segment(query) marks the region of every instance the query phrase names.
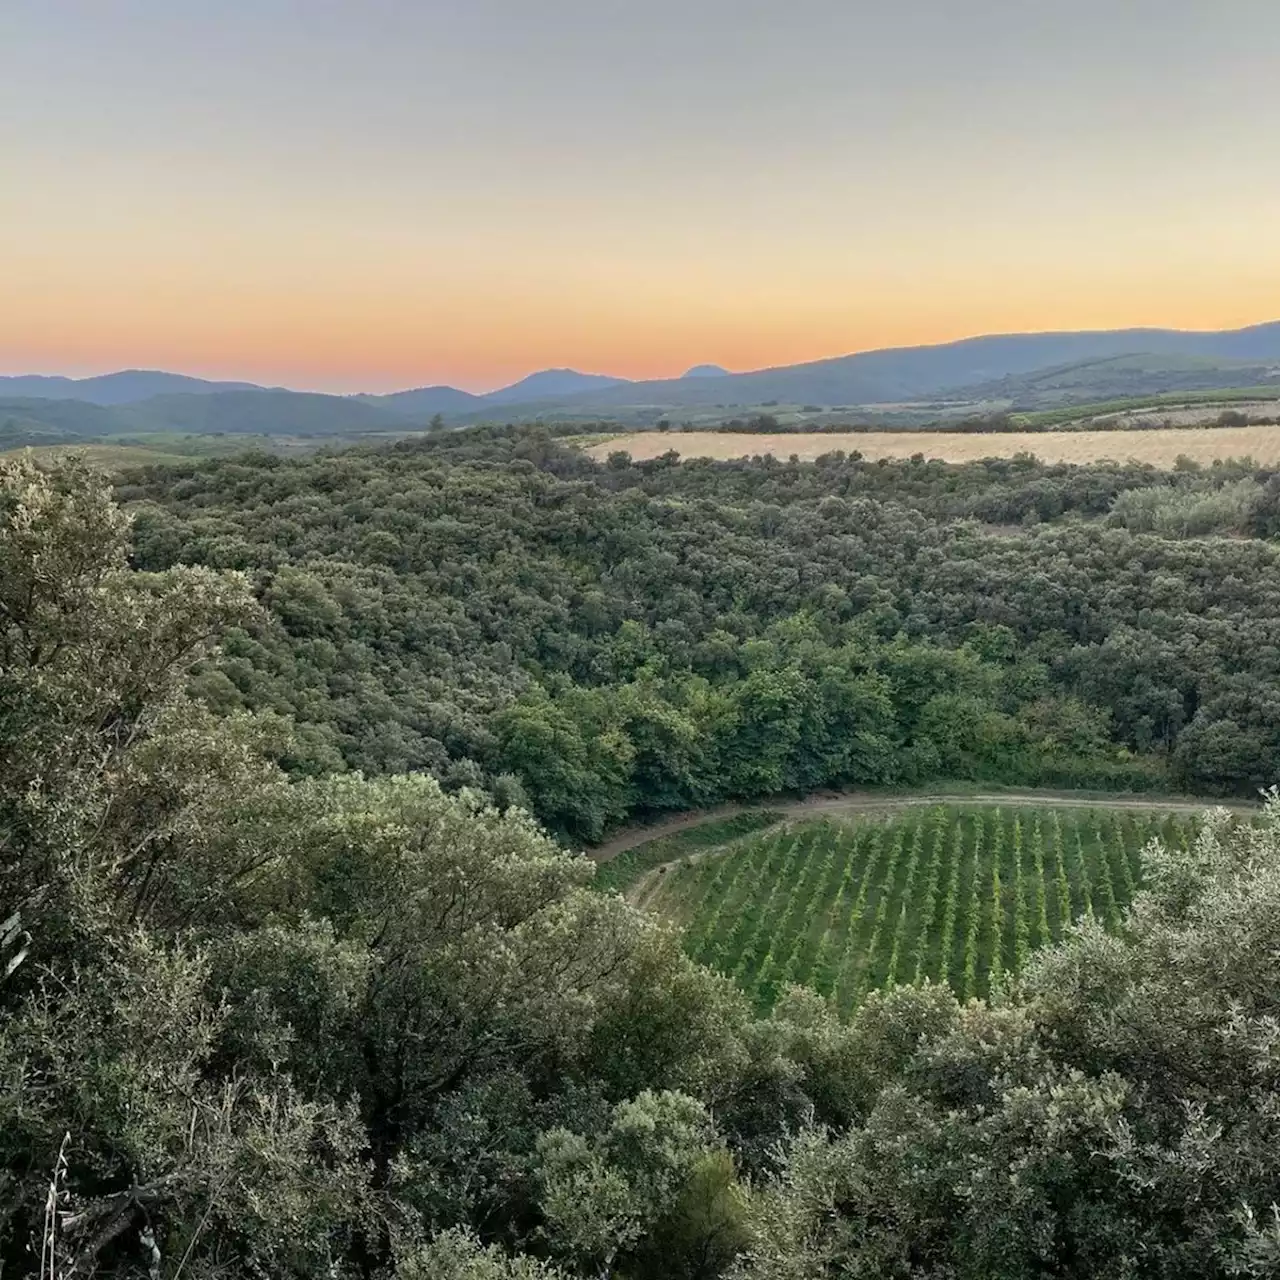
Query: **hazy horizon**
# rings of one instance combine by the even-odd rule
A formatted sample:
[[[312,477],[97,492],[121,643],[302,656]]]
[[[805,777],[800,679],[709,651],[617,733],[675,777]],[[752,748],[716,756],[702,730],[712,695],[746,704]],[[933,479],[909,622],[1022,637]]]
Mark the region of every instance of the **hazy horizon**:
[[[1266,163],[1277,122],[1272,90],[1280,63],[1280,8],[1262,0],[1131,0],[1130,4],[917,0],[892,7],[835,0],[610,3],[605,0],[370,0],[362,5],[278,0],[212,8],[189,0],[13,0],[0,15],[0,150],[9,179],[0,195],[0,266],[14,304],[0,310],[0,370],[82,376],[138,367],[328,392],[385,391],[442,383],[484,392],[550,366],[631,378],[673,377],[701,362],[744,370],[994,333],[1146,327],[1220,330],[1273,320],[1280,311],[1280,172]]]
[[[42,369],[0,369],[0,378],[30,376],[69,379],[79,381],[121,373],[162,373],[234,383],[254,381],[233,371],[211,375],[182,368],[145,368],[135,364],[79,372]],[[264,381],[257,384],[261,389],[342,395],[385,394],[447,384],[427,383],[381,388],[375,391],[365,388],[337,391],[309,385],[288,385]],[[511,378],[491,385],[463,388],[479,395],[502,390],[535,374],[551,371],[565,371],[588,375],[613,376],[608,370],[574,369],[567,366],[553,366],[546,369],[527,369]],[[1033,336],[1050,336],[1062,330],[1027,330],[1016,333],[995,333],[967,334],[935,344],[926,342],[915,346],[943,345],[982,338]],[[865,348],[858,351],[832,353],[796,363],[806,363],[904,348]],[[689,368],[698,367],[696,363],[672,372],[635,378],[630,381],[661,381],[681,378]],[[1237,326],[1243,329],[1280,322],[1280,312],[1275,316]],[[749,369],[723,370],[729,374],[760,372],[785,366],[771,364]],[[1174,326],[1142,325],[1124,327],[1137,330],[1170,331]],[[1181,332],[1221,332],[1217,330],[1185,329]]]

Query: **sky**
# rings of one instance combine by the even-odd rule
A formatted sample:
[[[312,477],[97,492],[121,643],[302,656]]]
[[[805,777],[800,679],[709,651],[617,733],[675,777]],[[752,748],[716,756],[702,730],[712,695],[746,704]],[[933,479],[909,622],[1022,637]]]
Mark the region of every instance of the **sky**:
[[[705,361],[738,370],[991,332],[1147,325],[1216,329],[1280,318],[1280,3],[1270,0],[205,0],[0,0],[0,371],[87,374],[137,366],[335,391],[382,391],[441,382],[484,391],[544,366],[663,378]]]

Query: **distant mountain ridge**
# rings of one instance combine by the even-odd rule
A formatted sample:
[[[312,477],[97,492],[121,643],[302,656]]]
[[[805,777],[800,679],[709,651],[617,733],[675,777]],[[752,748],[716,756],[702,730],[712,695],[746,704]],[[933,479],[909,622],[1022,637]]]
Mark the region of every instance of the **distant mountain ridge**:
[[[106,407],[136,404],[159,396],[176,395],[211,396],[231,392],[256,392],[315,396],[323,393],[294,391],[247,382],[210,380],[160,371],[130,370],[79,379],[54,375],[0,376],[0,399],[75,400]],[[443,412],[463,412],[485,404],[498,404],[567,397],[622,385],[628,380],[607,375],[586,374],[567,368],[541,370],[489,393],[475,394],[445,385],[430,386],[386,394],[324,397],[381,407],[400,415]]]
[[[109,374],[77,379],[60,376],[30,375],[0,376],[0,397],[8,398],[77,400],[104,406],[134,403],[159,395],[174,394],[209,394],[225,391],[269,390],[251,382],[214,381],[160,371],[127,370]]]
[[[1202,332],[1155,329],[992,335],[927,346],[880,350],[736,374],[709,365],[695,366],[680,378],[636,381],[567,369],[547,369],[482,396],[444,385],[380,395],[335,396],[234,382],[216,382],[158,371],[133,370],[84,379],[34,376],[0,377],[0,427],[7,439],[60,435],[94,437],[140,431],[217,432],[317,436],[404,431],[424,427],[439,413],[449,423],[553,417],[557,412],[576,418],[622,414],[658,416],[682,410],[734,410],[764,405],[814,405],[829,408],[953,400],[1081,397],[1091,384],[1134,395],[1176,387],[1247,385],[1280,377],[1280,321],[1235,330]],[[1105,383],[1089,383],[1090,362],[1097,362]]]
[[[1206,332],[1146,329],[982,336],[933,346],[886,349],[714,378],[691,378],[638,382],[574,398],[574,403],[604,410],[633,404],[677,408],[716,405],[757,405],[775,401],[782,404],[869,405],[911,401],[954,394],[996,380],[1088,360],[1147,354],[1253,362],[1280,361],[1280,321],[1237,330]]]

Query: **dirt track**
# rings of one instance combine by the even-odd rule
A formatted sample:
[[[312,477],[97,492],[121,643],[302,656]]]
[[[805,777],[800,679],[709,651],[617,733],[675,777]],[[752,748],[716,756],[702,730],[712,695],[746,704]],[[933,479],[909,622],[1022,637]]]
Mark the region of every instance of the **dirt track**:
[[[1258,804],[1191,797],[1142,797],[1048,790],[1028,790],[999,793],[953,794],[919,792],[897,795],[861,792],[821,793],[799,800],[730,805],[682,814],[651,825],[629,828],[587,852],[596,862],[605,862],[639,845],[707,822],[755,809],[779,812],[785,821],[799,817],[897,811],[905,808],[936,805],[1015,806],[1024,807],[1046,805],[1070,808],[1153,810],[1169,813],[1196,813],[1219,805],[1240,812],[1257,812]]]
[[[867,459],[904,458],[920,453],[930,458],[959,462],[1029,453],[1046,462],[1080,463],[1110,459],[1123,462],[1130,459],[1170,468],[1181,455],[1203,462],[1248,456],[1260,463],[1280,462],[1280,429],[1269,425],[1235,428],[1053,431],[996,433],[894,432],[757,434],[707,431],[671,432],[648,431],[617,436],[585,450],[601,461],[615,451],[628,452],[635,461],[653,458],[672,450],[687,458],[733,459],[764,455],[811,460],[828,453],[858,451]]]

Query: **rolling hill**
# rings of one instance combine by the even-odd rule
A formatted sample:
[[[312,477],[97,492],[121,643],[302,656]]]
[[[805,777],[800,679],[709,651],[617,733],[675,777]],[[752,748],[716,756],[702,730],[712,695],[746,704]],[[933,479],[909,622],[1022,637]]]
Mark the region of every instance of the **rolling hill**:
[[[349,397],[352,401],[392,414],[400,418],[415,418],[428,419],[438,413],[452,415],[469,413],[484,408],[485,398],[449,386],[437,385],[383,395],[364,395]]]
[[[1280,360],[1263,362],[1212,358],[1203,356],[1139,354],[1081,361],[1011,376],[963,389],[963,393],[977,400],[1008,401],[1013,409],[1040,409],[1062,404],[1234,387],[1275,385],[1280,392]]]
[[[99,437],[121,430],[121,419],[115,409],[73,399],[45,399],[37,397],[18,397],[0,396],[0,432],[6,440],[28,435],[35,437],[58,436],[81,437]]]
[[[237,433],[301,435],[327,435],[395,430],[404,424],[389,412],[351,398],[278,390],[249,390],[197,395],[161,395],[117,410],[118,415],[131,424],[126,430],[147,431],[179,431],[193,433]]]
[[[162,433],[301,436],[338,436],[405,430],[410,420],[353,399],[288,391],[256,389],[155,396],[136,403],[106,406],[80,400],[29,398],[0,398],[0,447],[76,442]],[[425,418],[412,424],[425,425]]]

